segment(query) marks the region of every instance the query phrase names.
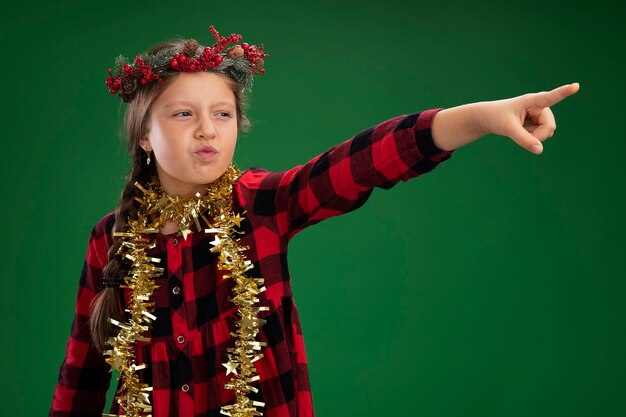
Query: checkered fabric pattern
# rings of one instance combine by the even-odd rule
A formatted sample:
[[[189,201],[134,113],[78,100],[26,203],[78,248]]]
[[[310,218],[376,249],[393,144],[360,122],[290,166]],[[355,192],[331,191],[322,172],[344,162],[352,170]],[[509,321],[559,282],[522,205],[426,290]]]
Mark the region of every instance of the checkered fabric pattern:
[[[251,247],[245,254],[254,266],[249,276],[264,277],[267,290],[261,294],[259,305],[269,306],[270,310],[258,314],[266,321],[256,339],[268,343],[263,349],[264,357],[255,364],[261,380],[256,383],[260,391],[251,397],[266,404],[261,410],[267,417],[313,417],[314,413],[304,341],[298,313],[292,297],[287,260],[288,241],[299,231],[324,219],[354,210],[364,204],[375,187],[386,188],[428,172],[450,157],[453,151],[443,151],[434,145],[431,134],[432,121],[439,108],[391,119],[365,130],[300,166],[282,172],[271,172],[258,168],[247,169],[235,183],[233,204],[236,212],[246,211],[247,215],[241,226],[242,244]],[[220,416],[220,406],[234,402],[234,393],[223,388],[228,378],[222,363],[227,362],[227,350],[233,343],[230,333],[235,329],[236,307],[228,301],[232,285],[216,267],[216,254],[209,252],[211,236],[198,231],[185,240],[175,235],[156,235],[157,246],[149,252],[160,259],[165,272],[156,280],[159,287],[154,294],[156,320],[151,331],[151,342],[138,344],[136,362],[149,364],[140,377],[154,387],[152,401],[154,417],[195,416]],[[102,287],[102,269],[106,262],[115,215],[108,213],[92,230],[80,279],[74,319],[49,416],[102,416],[111,375],[103,357],[91,344],[88,323],[90,301]],[[128,290],[120,290],[121,301],[128,303]],[[123,413],[114,401],[109,412]]]

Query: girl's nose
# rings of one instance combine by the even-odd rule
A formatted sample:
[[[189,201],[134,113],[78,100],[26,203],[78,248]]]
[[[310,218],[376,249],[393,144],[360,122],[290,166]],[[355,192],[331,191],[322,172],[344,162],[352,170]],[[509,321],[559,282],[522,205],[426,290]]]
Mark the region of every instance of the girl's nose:
[[[198,128],[197,126],[196,136],[200,138],[212,138],[216,136],[216,131],[214,126],[210,118],[203,118],[199,123]]]

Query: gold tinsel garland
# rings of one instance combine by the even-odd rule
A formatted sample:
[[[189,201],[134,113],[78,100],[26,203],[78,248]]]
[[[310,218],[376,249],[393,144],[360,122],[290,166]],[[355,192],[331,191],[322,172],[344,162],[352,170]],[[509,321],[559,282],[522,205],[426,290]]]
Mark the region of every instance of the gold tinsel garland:
[[[157,287],[153,279],[162,275],[164,269],[154,265],[160,263],[160,259],[147,256],[146,252],[157,245],[146,236],[159,232],[159,228],[167,219],[178,220],[179,232],[186,240],[191,231],[190,227],[192,220],[201,231],[200,218],[210,227],[203,231],[214,235],[210,250],[218,254],[218,269],[229,272],[223,277],[234,281],[231,300],[238,308],[237,330],[230,334],[235,340],[234,347],[228,349],[228,362],[222,364],[226,369],[226,375],[233,374],[224,389],[235,390],[235,403],[221,407],[221,414],[234,417],[263,416],[256,407],[263,407],[264,403],[252,400],[247,396],[251,392],[259,392],[251,383],[260,380],[252,364],[264,356],[259,352],[265,343],[254,340],[265,321],[257,317],[260,311],[268,311],[269,307],[257,305],[259,294],[264,291],[263,278],[250,278],[244,274],[253,267],[251,262],[245,258],[244,252],[248,247],[240,245],[235,226],[239,227],[244,218],[232,212],[232,185],[241,173],[232,163],[225,173],[217,180],[207,186],[206,193],[184,198],[167,195],[162,191],[156,178],[145,187],[138,183],[134,184],[143,192],[143,198],[135,198],[141,204],[136,219],[128,219],[126,231],[114,233],[123,240],[118,254],[132,262],[132,266],[124,279],[123,287],[130,288],[130,302],[126,311],[130,314],[129,321],[122,323],[110,318],[111,322],[121,330],[106,343],[112,348],[104,352],[107,363],[120,372],[118,378],[123,380],[118,401],[127,417],[151,416],[152,408],[149,397],[152,387],[141,382],[137,372],[147,367],[147,364],[135,364],[136,341],[151,341],[144,334],[156,318],[153,314],[155,303],[149,300]],[[213,224],[207,219],[206,214],[213,218]]]

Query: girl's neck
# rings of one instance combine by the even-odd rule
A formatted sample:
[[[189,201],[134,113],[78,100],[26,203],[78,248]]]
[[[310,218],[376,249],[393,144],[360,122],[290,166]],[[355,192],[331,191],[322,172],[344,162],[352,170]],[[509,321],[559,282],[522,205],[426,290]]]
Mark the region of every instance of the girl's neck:
[[[186,187],[173,186],[169,184],[162,184],[161,182],[161,187],[163,191],[167,194],[171,196],[182,197],[189,197],[197,193],[204,194],[206,191],[206,185],[190,185]]]
[[[178,231],[178,222],[174,220],[170,219],[167,219],[162,226],[160,226],[159,230],[161,234],[168,235],[174,233]]]
[[[184,197],[189,197],[197,193],[204,194],[206,191],[206,185],[187,183],[176,179],[166,174],[162,174],[157,168],[157,176],[162,190],[167,194],[171,196]]]

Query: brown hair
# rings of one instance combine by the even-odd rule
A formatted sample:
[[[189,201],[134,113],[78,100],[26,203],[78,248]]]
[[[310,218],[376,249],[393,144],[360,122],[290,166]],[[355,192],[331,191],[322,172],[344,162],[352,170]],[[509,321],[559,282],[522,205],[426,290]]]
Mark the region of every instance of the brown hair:
[[[138,196],[138,190],[134,185],[135,181],[144,182],[156,174],[155,163],[147,165],[147,155],[140,145],[140,140],[149,132],[149,125],[151,106],[168,85],[176,79],[180,73],[172,71],[159,74],[166,81],[162,84],[153,82],[139,88],[134,97],[128,104],[124,116],[124,122],[119,132],[124,135],[131,159],[131,168],[127,176],[127,182],[121,194],[120,202],[114,213],[115,222],[111,231],[112,244],[108,253],[108,261],[103,270],[104,276],[121,278],[125,276],[129,269],[129,265],[121,259],[117,252],[121,245],[121,240],[112,234],[124,230],[128,218],[136,218],[138,209],[134,197]],[[109,321],[110,317],[119,321],[123,321],[121,306],[121,290],[113,288],[105,288],[98,293],[92,302],[89,323],[92,340],[94,345],[99,351],[103,351],[109,338],[115,334],[115,329]],[[227,73],[216,72],[224,77],[235,95],[237,124],[239,132],[249,130],[250,123],[245,114],[246,98],[234,77]],[[181,53],[185,39],[176,39],[157,44],[148,51],[148,55],[153,55],[166,48],[174,48]]]

